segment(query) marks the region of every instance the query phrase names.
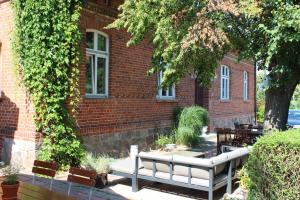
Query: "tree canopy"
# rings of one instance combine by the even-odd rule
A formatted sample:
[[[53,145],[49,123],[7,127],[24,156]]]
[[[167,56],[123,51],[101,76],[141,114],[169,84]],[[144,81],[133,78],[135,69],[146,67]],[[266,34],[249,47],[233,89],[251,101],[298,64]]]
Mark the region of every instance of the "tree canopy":
[[[164,81],[171,82],[175,82],[179,80],[187,74],[197,74],[200,83],[209,84],[211,79],[214,75],[215,69],[218,65],[218,61],[222,59],[224,55],[230,48],[230,43],[226,33],[224,31],[225,24],[223,24],[225,15],[238,15],[237,4],[232,0],[228,0],[216,2],[214,1],[203,1],[187,0],[183,1],[167,0],[135,1],[131,0],[125,0],[124,4],[120,7],[121,13],[116,21],[108,27],[121,29],[125,27],[132,37],[127,45],[135,45],[146,38],[151,41],[154,48],[152,63],[149,73],[155,73],[162,69],[168,64],[168,67],[165,72]]]

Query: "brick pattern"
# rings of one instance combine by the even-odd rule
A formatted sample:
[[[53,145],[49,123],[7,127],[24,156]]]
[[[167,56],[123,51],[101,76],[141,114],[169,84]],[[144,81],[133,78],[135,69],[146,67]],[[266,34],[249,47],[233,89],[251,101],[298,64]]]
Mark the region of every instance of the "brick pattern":
[[[21,139],[35,141],[35,128],[33,120],[33,110],[31,106],[25,91],[24,88],[20,87],[19,84],[20,78],[14,66],[12,61],[11,42],[10,40],[13,23],[13,19],[12,12],[9,1],[0,1],[0,44],[1,42],[0,49],[0,93],[1,91],[0,104],[0,151],[2,146],[3,137],[12,138],[17,138]]]
[[[210,126],[210,130],[214,130],[215,127],[225,126],[226,127],[232,127],[234,121],[240,121],[244,123],[252,123],[255,117],[255,105],[254,107],[255,99],[255,68],[253,63],[244,61],[240,63],[235,63],[236,57],[232,54],[228,54],[220,63],[227,66],[230,68],[230,101],[220,101],[220,67],[216,70],[217,79],[213,83],[212,87],[209,91],[209,107],[210,117],[212,120]],[[243,96],[243,72],[246,71],[249,73],[249,96],[248,101],[244,101]]]
[[[126,43],[129,39],[129,35],[124,31],[108,30],[103,28],[113,21],[110,17],[104,17],[101,13],[97,13],[90,10],[84,9],[81,21],[82,41],[85,41],[85,34],[86,29],[93,29],[101,31],[105,33],[109,36],[110,44],[109,86],[109,97],[105,99],[91,99],[85,98],[85,76],[86,72],[85,63],[86,62],[83,58],[81,65],[80,84],[80,89],[82,96],[79,108],[78,120],[79,130],[82,135],[95,135],[100,134],[126,132],[139,129],[162,128],[167,126],[171,126],[174,107],[192,105],[194,102],[194,81],[190,76],[183,80],[176,87],[176,94],[178,98],[173,101],[169,101],[157,100],[156,96],[157,80],[155,75],[149,77],[146,75],[150,65],[152,52],[152,47],[147,40],[143,41],[141,45],[127,48]],[[81,43],[81,51],[85,56],[85,43]],[[101,10],[95,8],[94,10]]]

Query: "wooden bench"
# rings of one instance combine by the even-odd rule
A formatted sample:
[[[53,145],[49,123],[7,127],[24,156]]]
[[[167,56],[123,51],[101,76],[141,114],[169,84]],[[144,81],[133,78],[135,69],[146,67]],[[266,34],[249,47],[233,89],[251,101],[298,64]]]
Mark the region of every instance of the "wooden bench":
[[[78,168],[74,167],[72,167],[69,169],[69,173],[67,181],[69,182],[68,195],[69,196],[71,191],[72,183],[81,184],[90,187],[89,200],[90,200],[92,196],[93,188],[95,185],[95,181],[97,176],[97,172]]]
[[[37,174],[39,175],[48,176],[46,177],[51,177],[51,180],[49,189],[52,190],[53,179],[54,179],[56,172],[58,169],[58,165],[55,163],[43,161],[35,160],[34,163],[32,170],[33,174],[34,172],[33,181],[33,185],[35,182],[35,178]]]

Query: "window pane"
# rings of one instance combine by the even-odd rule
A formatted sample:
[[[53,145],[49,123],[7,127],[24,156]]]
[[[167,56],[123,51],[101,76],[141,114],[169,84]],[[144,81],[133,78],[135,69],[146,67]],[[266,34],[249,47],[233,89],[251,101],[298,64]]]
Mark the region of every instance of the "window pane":
[[[106,49],[106,38],[103,36],[99,34],[98,35],[98,43],[97,50],[106,51],[107,47]]]
[[[225,80],[226,79],[222,78],[221,90],[221,94],[222,98],[225,98]]]
[[[227,100],[229,97],[229,86],[228,79],[226,79],[225,82],[226,86],[226,90],[225,97]]]
[[[86,35],[86,42],[87,48],[92,49],[94,49],[94,33],[92,32],[87,32]]]
[[[167,91],[166,90],[162,90],[162,96],[166,97],[167,95]]]
[[[106,63],[106,59],[104,58],[99,58],[98,56],[97,61],[97,94],[103,94],[107,93],[105,92],[106,78],[105,80],[106,74],[106,67],[105,69]]]
[[[87,56],[86,71],[86,93],[88,94],[92,94],[93,92],[92,85],[93,87],[93,80],[92,76],[93,72],[93,62],[94,64],[93,60],[94,60],[92,56]]]
[[[170,86],[169,89],[169,96],[172,97],[173,97],[173,86]]]

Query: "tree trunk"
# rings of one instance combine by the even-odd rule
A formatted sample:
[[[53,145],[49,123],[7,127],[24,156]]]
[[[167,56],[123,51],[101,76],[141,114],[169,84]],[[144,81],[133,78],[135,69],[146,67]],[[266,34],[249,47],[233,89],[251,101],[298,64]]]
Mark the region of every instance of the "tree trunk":
[[[269,88],[265,93],[266,97],[265,112],[265,121],[264,125],[266,130],[286,130],[287,128],[288,113],[290,105],[290,102],[294,92],[297,85],[297,81],[296,79],[294,80],[286,81],[285,84],[280,87],[276,88]]]

